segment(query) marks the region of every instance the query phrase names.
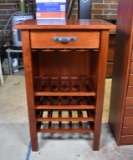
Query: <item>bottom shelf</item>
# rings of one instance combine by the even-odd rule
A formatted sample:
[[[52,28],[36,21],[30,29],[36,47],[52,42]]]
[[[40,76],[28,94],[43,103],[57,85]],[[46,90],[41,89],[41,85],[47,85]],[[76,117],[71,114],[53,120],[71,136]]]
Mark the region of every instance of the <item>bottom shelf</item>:
[[[94,110],[92,109],[88,110],[64,110],[37,110],[36,115],[37,128],[37,132],[93,132],[94,130]]]

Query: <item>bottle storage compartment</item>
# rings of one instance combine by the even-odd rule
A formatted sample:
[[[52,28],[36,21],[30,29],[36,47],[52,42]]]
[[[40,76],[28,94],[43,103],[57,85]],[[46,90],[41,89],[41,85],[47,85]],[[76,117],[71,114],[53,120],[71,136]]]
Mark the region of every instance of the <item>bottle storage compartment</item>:
[[[63,96],[71,95],[80,96],[80,92],[81,93],[85,96],[95,96],[96,94],[93,83],[93,78],[83,77],[42,77],[38,77],[36,78],[35,79],[35,95],[52,95],[50,96],[59,95],[65,95]]]
[[[53,97],[49,96],[39,96],[35,97],[35,103],[36,109],[70,109],[68,110],[75,109],[95,109],[95,97],[90,97],[74,96],[51,96]]]
[[[37,131],[40,132],[93,132],[94,128],[94,115],[93,110],[91,113],[91,110],[71,110],[67,111],[61,110],[39,110],[37,113],[36,122],[37,120]]]
[[[36,64],[36,71],[34,77],[34,96],[36,117],[37,129],[38,132],[93,132],[94,130],[95,111],[96,99],[96,90],[94,82],[95,82],[93,77],[90,73],[91,63],[90,64],[91,55],[90,51],[85,49],[80,50],[70,49],[52,49],[42,50],[40,49],[32,51],[32,56],[34,63],[34,67]],[[99,52],[95,52],[95,56],[97,56]],[[36,59],[38,59],[39,63],[36,62]]]

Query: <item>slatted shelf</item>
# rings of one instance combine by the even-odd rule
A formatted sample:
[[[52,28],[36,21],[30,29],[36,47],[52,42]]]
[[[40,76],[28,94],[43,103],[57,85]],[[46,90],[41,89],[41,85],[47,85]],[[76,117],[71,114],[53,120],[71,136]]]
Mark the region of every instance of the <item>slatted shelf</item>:
[[[93,79],[89,77],[36,77],[35,80],[35,90],[34,95],[37,96],[96,96],[96,93],[95,88],[93,83]]]
[[[36,119],[38,126],[37,124],[37,128],[38,132],[71,132],[72,129],[72,132],[93,132],[94,124],[94,112],[93,112],[90,110],[78,110],[74,111],[72,110],[68,110],[64,112],[63,110],[41,110],[39,115],[39,112],[37,109]],[[52,124],[57,125],[57,127],[52,127]],[[67,125],[67,128],[64,128],[63,125]],[[74,124],[77,124],[76,129],[74,125]],[[84,123],[86,123],[86,125],[84,128]],[[43,125],[48,126],[44,128]],[[77,111],[77,115],[76,113]]]
[[[72,110],[81,109],[79,110],[88,109],[95,109],[95,106],[93,105],[39,105],[34,108],[40,110],[43,109],[48,110],[55,109],[53,110],[57,109],[58,111],[58,109],[65,110]]]
[[[64,110],[68,110],[81,109],[79,110],[88,109],[95,109],[95,101],[94,97],[79,97],[79,96],[77,97],[73,96],[75,97],[68,96],[70,97],[64,97],[58,96],[55,97],[51,96],[53,97],[43,96],[39,96],[35,97],[35,109],[39,110],[43,109],[48,110],[55,109],[60,110],[60,109]]]
[[[51,133],[49,132],[55,133],[53,132],[61,133],[59,132],[63,133],[66,132],[64,133],[68,132],[72,132],[70,133],[77,132],[85,132],[83,133],[88,132],[93,132],[94,130],[90,128],[74,128],[62,129],[56,128],[58,129],[54,128],[53,129],[49,128],[41,128],[43,129],[40,128],[36,131],[41,132],[46,132],[44,133],[48,132]]]
[[[63,110],[41,110],[39,114],[36,114],[36,121],[38,125],[37,130],[40,132],[92,132],[94,127],[94,118],[95,120],[94,114],[95,113],[90,110],[83,110],[85,111],[77,110],[68,110],[64,112]],[[52,127],[53,125],[51,124],[56,124],[57,127]],[[64,128],[63,125],[67,125],[67,128]],[[75,124],[77,124],[75,129],[74,123]],[[84,128],[84,124],[86,124],[85,126]],[[38,109],[37,112],[38,113]],[[43,115],[42,113],[43,111]],[[45,128],[44,126],[45,124]]]

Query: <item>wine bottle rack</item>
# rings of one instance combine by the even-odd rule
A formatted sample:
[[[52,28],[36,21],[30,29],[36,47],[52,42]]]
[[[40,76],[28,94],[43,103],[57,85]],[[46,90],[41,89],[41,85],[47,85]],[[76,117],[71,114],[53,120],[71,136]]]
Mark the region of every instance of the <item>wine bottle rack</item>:
[[[15,26],[16,29],[21,29],[22,36],[23,52],[25,75],[28,110],[29,117],[30,133],[33,151],[38,151],[38,139],[37,132],[93,132],[93,150],[98,150],[99,146],[101,126],[104,91],[104,86],[106,70],[107,56],[109,33],[109,29],[115,29],[116,26],[102,20],[62,20],[64,21],[56,20],[46,20],[43,21],[29,20]]]

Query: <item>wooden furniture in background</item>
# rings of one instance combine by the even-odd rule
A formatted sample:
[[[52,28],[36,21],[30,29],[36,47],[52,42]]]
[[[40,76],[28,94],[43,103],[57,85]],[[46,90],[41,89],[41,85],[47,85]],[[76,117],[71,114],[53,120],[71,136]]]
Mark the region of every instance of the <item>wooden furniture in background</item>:
[[[104,86],[106,71],[107,57],[109,33],[109,29],[115,29],[116,26],[102,20],[76,20],[60,21],[46,20],[42,21],[28,20],[15,26],[16,29],[21,29],[22,35],[23,52],[26,86],[28,108],[30,129],[30,133],[33,151],[38,151],[37,132],[93,132],[93,150],[99,150],[99,143],[101,127],[102,110],[103,106],[104,90]],[[76,117],[74,116],[73,112],[76,112]],[[67,115],[65,118],[63,112]]]
[[[116,30],[116,44],[114,60],[114,67],[112,81],[111,99],[110,106],[110,110],[109,121],[110,127],[118,145],[133,144],[133,8],[133,1],[131,0],[127,2],[127,1],[123,0],[119,0],[118,7],[117,29]]]
[[[110,31],[109,40],[108,54],[106,55],[108,55],[107,58],[107,67],[106,70],[107,68],[106,73],[106,78],[112,78],[113,68],[114,61],[114,57],[115,43],[115,29],[114,31]]]

